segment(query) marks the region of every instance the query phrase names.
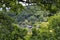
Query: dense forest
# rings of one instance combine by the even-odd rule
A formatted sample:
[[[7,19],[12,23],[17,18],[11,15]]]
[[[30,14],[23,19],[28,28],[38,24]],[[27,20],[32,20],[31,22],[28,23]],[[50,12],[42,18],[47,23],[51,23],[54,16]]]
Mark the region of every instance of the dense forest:
[[[0,0],[0,40],[60,40],[60,0]]]

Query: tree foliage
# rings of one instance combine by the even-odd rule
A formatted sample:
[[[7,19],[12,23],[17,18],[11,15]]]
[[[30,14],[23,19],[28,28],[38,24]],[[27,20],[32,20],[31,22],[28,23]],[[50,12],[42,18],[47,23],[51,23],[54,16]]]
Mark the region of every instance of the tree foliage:
[[[60,11],[59,13],[60,9],[60,0],[31,0],[28,2],[28,6],[23,6],[22,4],[18,3],[18,0],[0,0],[0,40],[60,40]],[[30,5],[31,2],[33,5]]]

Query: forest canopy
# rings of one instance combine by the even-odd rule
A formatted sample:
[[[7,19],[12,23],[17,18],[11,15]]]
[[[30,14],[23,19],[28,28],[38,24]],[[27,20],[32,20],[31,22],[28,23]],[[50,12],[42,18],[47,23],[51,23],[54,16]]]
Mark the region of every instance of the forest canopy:
[[[0,0],[0,40],[60,40],[60,0]]]

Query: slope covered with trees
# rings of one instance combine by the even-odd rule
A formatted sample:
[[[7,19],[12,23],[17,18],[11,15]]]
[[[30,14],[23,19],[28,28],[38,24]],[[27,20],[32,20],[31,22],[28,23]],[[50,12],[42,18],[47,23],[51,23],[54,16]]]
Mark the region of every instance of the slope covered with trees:
[[[60,40],[60,0],[29,0],[25,1],[21,0],[0,0],[0,40]],[[24,6],[20,3],[19,2],[27,3],[29,5],[25,6]]]

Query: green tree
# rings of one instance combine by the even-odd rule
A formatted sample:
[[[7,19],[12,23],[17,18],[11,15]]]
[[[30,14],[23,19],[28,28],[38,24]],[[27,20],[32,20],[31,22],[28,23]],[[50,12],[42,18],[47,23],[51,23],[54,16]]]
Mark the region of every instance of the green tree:
[[[4,10],[6,13],[6,8],[10,8],[10,12],[13,12],[17,14],[21,12],[21,11],[24,7],[20,4],[19,5],[18,0],[0,0],[0,8],[3,8],[3,12]]]
[[[60,34],[59,36],[60,30],[60,15],[57,15],[50,17],[49,22],[49,30],[53,30],[54,32],[53,36],[54,36],[55,39],[60,40]]]

